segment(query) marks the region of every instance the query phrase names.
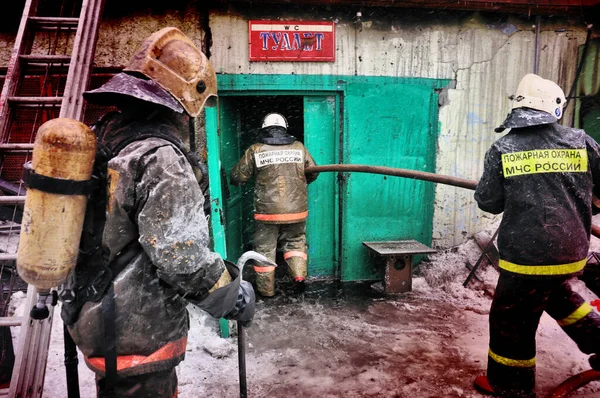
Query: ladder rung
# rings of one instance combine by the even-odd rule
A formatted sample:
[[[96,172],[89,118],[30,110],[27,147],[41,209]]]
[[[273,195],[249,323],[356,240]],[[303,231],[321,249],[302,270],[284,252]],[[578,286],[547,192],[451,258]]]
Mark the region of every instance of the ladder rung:
[[[39,27],[47,28],[68,27],[77,27],[79,22],[79,18],[55,17],[29,17],[29,21],[35,25]]]
[[[26,196],[11,196],[5,195],[7,196],[0,196],[0,205],[13,205],[24,204]],[[7,260],[16,259],[16,254],[4,254],[0,253],[0,260]],[[14,258],[10,257],[4,257],[7,256],[14,256]]]
[[[70,55],[20,55],[19,58],[31,64],[36,63],[50,64],[53,63],[68,63],[72,60]]]
[[[33,143],[3,143],[5,144],[0,144],[0,151],[29,151],[33,150]]]
[[[17,326],[23,325],[22,324],[24,320],[24,317],[20,316],[22,317],[0,317],[0,327]]]
[[[15,253],[0,253],[0,261],[13,261],[17,259],[17,254]]]
[[[17,226],[0,226],[0,233],[5,233],[3,232],[9,233],[13,232],[17,233],[20,232],[20,225],[15,225]]]
[[[33,105],[38,106],[51,105],[55,104],[60,105],[63,99],[62,97],[9,97],[8,99],[12,104],[19,105]]]

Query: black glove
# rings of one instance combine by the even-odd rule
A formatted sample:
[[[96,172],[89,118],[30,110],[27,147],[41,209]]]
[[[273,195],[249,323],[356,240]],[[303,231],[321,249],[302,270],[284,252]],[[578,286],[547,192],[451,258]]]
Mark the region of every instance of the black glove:
[[[240,284],[236,303],[234,307],[224,318],[230,320],[234,320],[240,323],[244,327],[250,327],[255,311],[255,294],[252,285],[246,281],[241,281]]]
[[[596,215],[596,214],[600,213],[600,200],[594,193],[592,196],[592,215]]]
[[[600,356],[597,355],[599,354],[594,354],[589,358],[589,362],[593,370],[600,371]]]
[[[254,291],[250,283],[241,279],[241,269],[229,261],[225,261],[226,267],[232,279],[231,283],[217,289],[200,301],[195,300],[191,297],[187,296],[185,298],[207,312],[212,316],[216,318],[223,318],[242,322],[242,326],[249,326],[253,318],[255,310],[255,296]]]

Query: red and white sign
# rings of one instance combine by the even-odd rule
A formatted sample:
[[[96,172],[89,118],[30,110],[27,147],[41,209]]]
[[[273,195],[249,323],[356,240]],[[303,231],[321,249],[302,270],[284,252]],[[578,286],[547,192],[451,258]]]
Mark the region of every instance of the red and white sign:
[[[312,61],[331,62],[335,61],[335,27],[333,22],[280,21],[250,21],[249,22],[249,61]]]

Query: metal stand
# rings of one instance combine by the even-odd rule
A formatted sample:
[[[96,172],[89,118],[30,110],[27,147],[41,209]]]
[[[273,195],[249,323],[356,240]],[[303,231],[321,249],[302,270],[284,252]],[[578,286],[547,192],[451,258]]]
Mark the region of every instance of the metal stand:
[[[496,230],[492,237],[485,248],[484,247],[483,251],[478,260],[471,270],[468,276],[463,284],[463,287],[466,287],[470,281],[475,275],[475,273],[483,260],[487,255],[490,250],[494,247],[494,241],[496,237],[498,234],[499,229],[496,229]]]
[[[404,240],[402,241],[363,242],[363,245],[367,247],[372,254],[383,259],[385,264],[384,289],[385,293],[399,293],[410,292],[412,289],[412,256],[418,254],[437,253],[435,250],[415,240]]]

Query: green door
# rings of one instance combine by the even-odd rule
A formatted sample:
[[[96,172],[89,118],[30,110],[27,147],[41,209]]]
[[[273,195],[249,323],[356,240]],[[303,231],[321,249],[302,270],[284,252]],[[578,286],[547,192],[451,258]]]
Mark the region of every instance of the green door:
[[[438,121],[438,106],[436,89],[445,86],[446,81],[426,79],[403,79],[379,77],[348,77],[332,79],[335,84],[321,76],[312,77],[288,76],[244,76],[224,76],[220,85],[233,91],[251,90],[258,105],[260,97],[255,94],[267,88],[287,89],[286,95],[306,89],[308,79],[313,79],[311,87],[318,87],[333,94],[303,95],[303,101],[296,106],[304,119],[304,142],[318,164],[338,163],[379,165],[434,172]],[[381,279],[381,269],[375,269],[362,241],[415,239],[427,245],[431,244],[433,215],[434,183],[403,178],[360,173],[345,174],[338,179],[335,173],[323,173],[309,188],[309,218],[307,224],[309,275],[316,277],[334,277],[344,281]],[[227,184],[220,174],[220,169],[228,173],[241,156],[240,131],[248,121],[240,123],[240,112],[257,112],[253,102],[250,108],[236,107],[235,96],[220,95],[218,115],[207,113],[207,133],[214,141],[208,144],[211,191],[214,206],[223,205],[221,232],[227,238],[219,237],[217,209],[213,208],[213,236],[227,244],[227,258],[234,260],[250,245],[251,235],[245,231],[251,224],[250,198],[237,188]],[[218,133],[211,134],[210,123],[218,126]],[[342,146],[338,148],[340,133]]]
[[[322,173],[309,187],[309,216],[307,221],[308,273],[309,277],[337,277],[339,244],[338,233],[338,204],[337,197],[338,191],[335,173]],[[338,96],[334,95],[326,96],[304,96],[304,143],[318,165],[331,164],[337,163],[337,157],[339,136],[337,122]]]
[[[218,107],[206,107],[205,112],[206,146],[207,154],[207,161],[209,176],[209,188],[211,204],[210,226],[212,249],[218,253],[224,258],[226,258],[226,252],[224,223],[221,178],[220,176],[221,164],[220,141],[218,127],[219,124]]]
[[[377,83],[369,82],[356,83],[348,87],[344,104],[347,116],[343,144],[343,163],[377,165],[434,172],[437,124],[437,96],[430,86],[385,80]],[[371,174],[355,173],[344,175],[342,187],[342,280],[368,280],[381,278],[381,270],[374,269],[362,241],[373,241],[414,239],[427,245],[431,244],[434,189],[433,183],[409,179]]]
[[[242,204],[242,188],[229,185],[229,173],[240,157],[240,143],[241,131],[239,114],[231,98],[225,97],[219,97],[218,116],[207,112],[207,135],[208,165],[210,172],[211,195],[213,202],[213,234],[215,238],[215,244],[218,239],[223,240],[226,248],[225,258],[234,262],[240,257],[244,250],[242,230],[244,219]],[[220,210],[214,208],[222,203]],[[222,233],[217,232],[222,229]]]

